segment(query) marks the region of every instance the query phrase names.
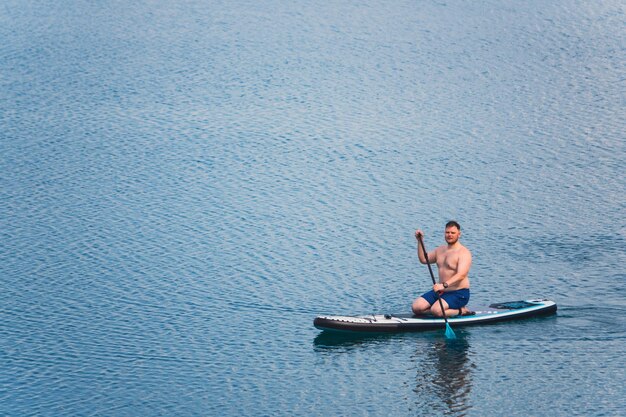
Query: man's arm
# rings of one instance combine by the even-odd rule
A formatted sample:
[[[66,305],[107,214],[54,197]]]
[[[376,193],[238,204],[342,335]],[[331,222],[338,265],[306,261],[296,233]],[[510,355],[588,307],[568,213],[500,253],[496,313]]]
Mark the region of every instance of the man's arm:
[[[415,232],[415,236],[417,240],[417,254],[421,264],[428,264],[424,255],[424,250],[422,247],[423,233],[420,229]],[[428,253],[428,263],[432,264],[436,263],[437,255],[437,247],[436,249]]]

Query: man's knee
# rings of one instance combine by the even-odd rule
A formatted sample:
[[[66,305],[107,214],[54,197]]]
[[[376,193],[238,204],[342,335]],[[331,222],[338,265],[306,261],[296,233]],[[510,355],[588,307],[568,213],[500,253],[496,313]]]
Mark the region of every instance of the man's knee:
[[[417,314],[422,313],[426,311],[430,308],[430,306],[427,301],[420,297],[420,298],[416,299],[412,304],[412,311]]]
[[[436,304],[433,304],[430,310],[431,314],[434,316],[439,317],[443,317],[443,313],[441,307],[439,303],[434,303]],[[447,308],[447,306],[444,306],[444,308]]]
[[[443,317],[442,311],[438,305],[434,305],[431,309],[431,314],[436,317]]]

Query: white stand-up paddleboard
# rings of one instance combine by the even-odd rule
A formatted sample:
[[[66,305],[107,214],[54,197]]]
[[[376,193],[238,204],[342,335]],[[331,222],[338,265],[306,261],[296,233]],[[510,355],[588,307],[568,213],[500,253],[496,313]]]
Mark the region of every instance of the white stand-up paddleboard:
[[[420,316],[409,314],[374,314],[372,315],[348,316],[319,316],[314,319],[314,326],[320,330],[329,331],[374,333],[380,332],[384,333],[395,332],[411,332],[445,328],[445,319],[428,315]],[[453,327],[484,324],[554,314],[557,309],[556,303],[546,299],[532,299],[526,300],[491,304],[488,308],[471,309],[476,314],[465,316],[457,316],[448,318],[449,324]]]

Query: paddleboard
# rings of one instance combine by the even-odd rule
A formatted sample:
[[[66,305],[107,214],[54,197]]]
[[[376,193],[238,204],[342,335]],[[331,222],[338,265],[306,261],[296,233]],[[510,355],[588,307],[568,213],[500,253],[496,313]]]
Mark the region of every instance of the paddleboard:
[[[319,316],[314,319],[314,327],[326,331],[374,333],[405,332],[411,332],[446,328],[444,319],[429,315],[417,316],[410,314],[374,314],[370,315],[348,316]],[[459,316],[448,318],[448,322],[452,328],[471,325],[485,324],[553,314],[558,310],[555,302],[547,299],[531,299],[526,300],[495,303],[485,308],[474,309],[468,308],[476,314],[467,316]]]

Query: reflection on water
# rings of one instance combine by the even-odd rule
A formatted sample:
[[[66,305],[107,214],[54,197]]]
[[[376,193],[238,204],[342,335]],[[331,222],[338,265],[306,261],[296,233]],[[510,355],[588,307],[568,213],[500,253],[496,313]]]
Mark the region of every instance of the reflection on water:
[[[411,400],[415,407],[412,411],[420,415],[427,412],[436,415],[459,416],[465,415],[471,407],[472,374],[475,366],[469,354],[470,345],[467,334],[458,331],[456,339],[444,339],[442,334],[435,332],[428,332],[418,335],[413,333],[397,334],[379,334],[375,335],[322,332],[314,339],[314,350],[338,353],[365,349],[371,352],[371,347],[384,345],[389,357],[395,357],[396,361],[410,363],[410,367],[400,366],[412,374],[416,372],[415,376],[409,376],[409,386],[414,394]],[[408,344],[413,346],[412,353],[404,351]],[[387,362],[386,367],[395,367]]]
[[[472,371],[474,367],[468,355],[469,343],[465,337],[461,337],[451,340],[439,340],[425,349],[422,343],[412,359],[416,364],[417,372],[415,379],[416,406],[417,410],[429,410],[429,414],[458,415],[464,415],[466,411],[470,409],[470,393],[472,385]]]
[[[351,349],[374,343],[378,343],[388,341],[394,338],[401,337],[401,334],[385,334],[349,333],[331,332],[323,331],[314,338],[314,345],[317,350],[340,348]]]

